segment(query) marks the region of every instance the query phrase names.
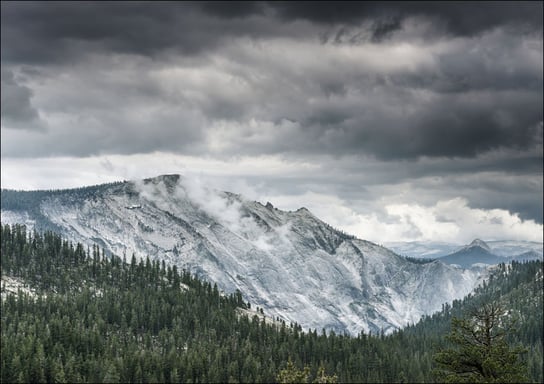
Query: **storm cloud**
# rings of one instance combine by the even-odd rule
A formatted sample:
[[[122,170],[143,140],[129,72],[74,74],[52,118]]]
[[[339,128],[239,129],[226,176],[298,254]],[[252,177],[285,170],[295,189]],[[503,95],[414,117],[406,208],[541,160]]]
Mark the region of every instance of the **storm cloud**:
[[[542,28],[542,2],[485,2],[469,4],[462,2],[321,2],[317,3],[301,2],[159,2],[152,4],[141,2],[24,2],[2,3],[2,61],[9,62],[42,63],[78,60],[84,51],[104,51],[155,56],[170,50],[185,54],[195,54],[214,49],[234,37],[272,38],[279,37],[309,37],[317,31],[334,37],[331,41],[339,42],[349,29],[367,23],[370,30],[369,38],[378,41],[402,29],[404,20],[416,17],[434,25],[433,30],[452,36],[474,36],[495,28],[510,28],[522,33],[531,33]],[[297,21],[310,26],[296,25]]]
[[[314,164],[318,172],[262,176],[235,171],[236,177],[265,185],[279,197],[321,193],[335,197],[364,212],[383,212],[382,219],[390,220],[379,199],[384,197],[389,205],[416,204],[432,208],[440,201],[462,198],[471,209],[501,209],[542,224],[543,72],[542,2],[179,2],[1,2],[2,115],[2,159],[11,163],[60,157],[78,159],[95,158],[104,165],[111,156],[175,156],[195,164],[219,164],[233,168],[243,159],[265,159],[282,164]],[[102,171],[112,174],[123,167],[113,165]]]
[[[32,97],[32,90],[23,84],[18,83],[14,77],[12,72],[2,67],[1,74],[1,87],[2,91],[1,95],[2,119],[10,126],[17,129],[44,130],[45,127],[39,116],[38,111],[33,107],[31,99]]]

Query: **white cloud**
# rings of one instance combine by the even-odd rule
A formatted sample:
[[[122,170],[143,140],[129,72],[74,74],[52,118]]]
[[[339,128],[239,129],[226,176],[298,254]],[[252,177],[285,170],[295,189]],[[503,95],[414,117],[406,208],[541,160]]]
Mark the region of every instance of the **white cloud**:
[[[417,204],[393,204],[385,206],[386,216],[379,216],[375,213],[365,214],[357,212],[336,198],[320,196],[314,203],[310,194],[308,204],[322,219],[359,237],[380,243],[395,241],[436,241],[463,244],[468,243],[477,237],[487,240],[511,239],[543,242],[543,225],[531,220],[521,220],[518,214],[501,209],[484,210],[469,207],[466,200],[462,198],[438,201],[434,206],[425,206]],[[328,198],[331,203],[328,207],[321,203]]]
[[[488,240],[510,240],[543,241],[543,225],[531,220],[521,220],[518,214],[501,209],[488,210],[471,208],[463,197],[446,200],[441,200],[430,206],[413,203],[405,203],[389,204],[384,207],[384,212],[362,212],[337,196],[309,192],[301,195],[266,196],[279,208],[294,210],[304,205],[318,217],[328,223],[360,238],[382,244],[394,241],[436,241],[459,244],[466,244],[477,238]]]

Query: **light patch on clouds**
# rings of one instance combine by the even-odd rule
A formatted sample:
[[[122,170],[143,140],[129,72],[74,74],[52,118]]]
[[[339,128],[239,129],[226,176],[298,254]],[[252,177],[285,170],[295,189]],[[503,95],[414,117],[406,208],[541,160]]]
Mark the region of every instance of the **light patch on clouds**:
[[[386,206],[387,218],[378,220],[376,215],[356,215],[360,223],[349,225],[345,228],[358,234],[368,232],[371,239],[380,242],[388,242],[392,238],[396,238],[402,241],[434,241],[464,244],[469,243],[476,237],[488,240],[511,239],[543,242],[543,225],[537,223],[533,220],[521,220],[518,214],[501,209],[493,209],[489,210],[470,208],[464,198],[456,198],[449,200],[442,200],[429,207],[416,204],[399,204]]]
[[[275,176],[296,177],[302,173],[315,173],[321,171],[321,165],[309,161],[299,160],[289,161],[279,156],[267,155],[250,157],[242,156],[223,160],[205,157],[193,157],[161,152],[155,152],[148,154],[96,156],[88,157],[52,157],[40,158],[2,159],[2,172],[0,173],[2,188],[22,189],[23,190],[72,188],[122,180],[135,180],[153,177],[163,174],[181,174],[194,177],[205,177],[207,184],[215,188],[240,193],[250,198],[254,197],[254,192],[243,178],[255,176]],[[223,179],[219,184],[217,179]]]
[[[236,149],[244,149],[245,153],[250,152],[252,147],[256,149],[255,152],[259,151],[262,147],[266,147],[273,144],[279,140],[287,141],[296,136],[300,128],[300,124],[283,118],[279,123],[275,124],[274,122],[257,120],[253,118],[246,122],[219,121],[213,124],[209,130],[207,136],[208,148],[213,152],[221,153],[225,151],[232,152]]]

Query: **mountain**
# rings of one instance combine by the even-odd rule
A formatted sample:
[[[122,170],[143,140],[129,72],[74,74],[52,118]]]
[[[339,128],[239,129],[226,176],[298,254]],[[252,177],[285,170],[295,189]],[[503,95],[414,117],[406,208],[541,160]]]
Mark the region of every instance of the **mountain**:
[[[448,255],[438,258],[442,262],[453,265],[458,265],[464,268],[469,268],[483,264],[488,265],[494,265],[502,263],[507,263],[513,260],[519,261],[528,260],[535,260],[542,259],[542,255],[533,250],[526,251],[518,254],[511,254],[507,256],[499,256],[495,254],[490,246],[485,242],[479,239],[475,239],[471,243]]]
[[[470,244],[465,247],[465,249],[482,249],[487,252],[490,253],[491,253],[491,249],[487,243],[480,239],[474,239]]]
[[[541,259],[544,252],[544,244],[541,242],[519,241],[504,241],[489,241],[486,243],[490,246],[493,253],[499,256],[508,257],[514,257],[514,256],[530,252],[534,252],[534,254],[538,255]]]
[[[530,251],[524,252],[517,255],[511,257],[510,259],[513,260],[517,261],[536,260],[542,260],[543,258],[542,254],[538,254],[540,253],[531,250]]]
[[[439,260],[445,263],[458,265],[464,268],[470,268],[475,264],[498,264],[506,260],[491,253],[490,247],[483,241],[479,239],[475,239],[472,243],[446,256],[440,257]]]
[[[457,251],[464,246],[463,245],[442,242],[422,241],[413,241],[409,242],[393,242],[385,243],[384,245],[400,255],[415,258],[422,258],[431,259],[449,255]],[[492,253],[498,256],[509,258],[513,258],[523,254],[531,259],[542,259],[544,244],[540,242],[524,241],[504,240],[498,241],[486,241],[487,246],[489,247]]]
[[[450,331],[452,317],[467,318],[474,309],[490,303],[502,305],[507,319],[515,320],[515,329],[507,328],[509,345],[528,348],[523,356],[531,382],[542,382],[542,281],[542,262],[535,261],[492,267],[489,280],[463,299],[443,306],[441,311],[425,317],[418,323],[386,336],[360,334],[351,338],[331,333],[324,335],[315,331],[305,332],[298,326],[272,320],[261,310],[247,307],[240,294],[222,295],[215,285],[155,261],[142,260],[125,263],[118,257],[102,258],[97,247],[87,250],[79,244],[71,244],[53,231],[26,233],[26,227],[4,225],[0,236],[1,248],[2,352],[0,356],[0,382],[262,382],[278,382],[278,376],[291,361],[299,368],[308,367],[309,382],[337,382],[324,378],[323,369],[329,378],[336,376],[339,382],[416,382],[437,382],[433,374],[433,355],[449,345],[445,337]]]
[[[409,260],[373,243],[355,238],[333,228],[317,218],[304,207],[294,211],[283,211],[266,204],[247,200],[237,194],[215,191],[178,175],[166,175],[142,181],[123,182],[69,190],[19,192],[2,189],[2,223],[20,222],[41,230],[52,229],[74,242],[97,244],[109,252],[129,259],[133,253],[138,259],[147,256],[188,270],[214,283],[227,292],[241,291],[245,299],[276,317],[300,324],[303,328],[326,329],[356,334],[361,331],[376,333],[380,331],[388,332],[419,320],[421,316],[439,310],[443,303],[464,297],[486,276],[486,271],[463,270],[437,261],[421,263]]]

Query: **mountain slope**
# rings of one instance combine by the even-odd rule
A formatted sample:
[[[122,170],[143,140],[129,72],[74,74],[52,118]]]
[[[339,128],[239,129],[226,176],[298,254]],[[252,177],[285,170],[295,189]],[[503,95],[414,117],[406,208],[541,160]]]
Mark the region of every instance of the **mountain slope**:
[[[2,296],[0,382],[276,382],[277,373],[291,360],[300,368],[307,365],[310,369],[310,383],[314,381],[321,366],[330,375],[338,375],[338,382],[433,382],[432,371],[433,354],[446,345],[444,337],[449,331],[452,316],[463,317],[474,308],[493,302],[502,305],[516,320],[516,330],[509,330],[510,345],[522,345],[529,350],[525,356],[533,382],[542,382],[542,262],[515,263],[493,267],[488,282],[463,299],[444,306],[442,311],[426,317],[418,323],[385,337],[360,334],[355,337],[301,331],[300,326],[263,320],[263,315],[247,309],[239,293],[229,296],[221,295],[213,283],[200,281],[186,272],[145,260],[124,263],[118,257],[102,258],[97,247],[85,251],[85,246],[71,244],[55,233],[26,233],[24,226],[2,226],[1,244]]]
[[[299,324],[305,328],[325,328],[348,333],[387,331],[417,321],[421,316],[440,309],[442,304],[462,297],[470,292],[483,277],[478,272],[458,269],[439,262],[414,263],[378,245],[352,237],[334,229],[314,216],[305,207],[293,212],[279,211],[270,204],[264,205],[227,192],[216,192],[176,175],[168,175],[137,182],[126,182],[72,190],[44,192],[24,192],[2,191],[2,222],[23,222],[41,229],[54,229],[73,241],[85,243],[94,242],[113,254],[142,257],[146,255],[189,270],[218,284],[227,293],[239,289],[250,302],[266,309],[268,313]]]
[[[543,376],[543,305],[543,261],[533,260],[520,263],[502,264],[491,267],[489,279],[472,293],[461,300],[456,300],[450,305],[445,305],[440,312],[427,316],[416,325],[407,327],[391,336],[404,345],[403,349],[406,356],[418,356],[420,360],[412,363],[416,372],[426,372],[417,382],[433,382],[437,379],[430,375],[432,357],[439,349],[452,346],[443,336],[450,332],[452,318],[466,318],[477,309],[487,304],[493,303],[505,309],[507,323],[513,321],[514,326],[507,331],[507,341],[512,346],[520,345],[528,349],[522,359],[527,362],[532,382],[542,382]]]

